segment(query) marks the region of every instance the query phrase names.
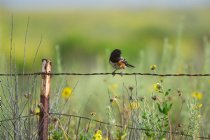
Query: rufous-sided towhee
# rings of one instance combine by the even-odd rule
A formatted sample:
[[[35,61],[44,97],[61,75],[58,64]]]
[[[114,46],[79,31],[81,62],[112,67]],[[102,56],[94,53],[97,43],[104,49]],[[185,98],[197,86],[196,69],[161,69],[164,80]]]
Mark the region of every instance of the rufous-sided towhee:
[[[117,49],[113,50],[110,56],[109,61],[109,62],[115,70],[111,73],[114,75],[116,70],[121,69],[125,69],[127,67],[135,67],[132,65],[128,64],[128,62],[122,57],[121,56],[121,50]]]

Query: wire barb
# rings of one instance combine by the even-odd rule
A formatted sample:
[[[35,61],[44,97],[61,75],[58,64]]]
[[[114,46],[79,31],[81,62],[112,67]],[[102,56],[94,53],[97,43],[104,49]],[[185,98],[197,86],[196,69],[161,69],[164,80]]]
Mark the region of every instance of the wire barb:
[[[100,125],[107,125],[114,126],[119,128],[123,128],[124,126],[117,124],[110,124],[109,122],[105,122],[103,121],[97,120],[87,117],[77,115],[65,114],[53,112],[52,112],[48,114],[58,116],[72,117],[79,118],[79,123],[78,121],[79,125],[78,123],[79,126],[81,119],[86,120],[87,120],[100,123]],[[171,133],[168,131],[162,131],[150,129],[144,128],[139,128],[127,126],[127,129],[133,130],[144,131],[160,132]],[[182,132],[172,132],[173,135],[178,135],[188,137],[192,137],[191,135],[180,133]],[[209,137],[196,137],[199,139],[210,139]]]
[[[97,73],[67,73],[69,72],[63,73],[48,73],[36,72],[34,73],[8,73],[10,74],[6,73],[0,73],[0,75],[1,77],[6,76],[26,76],[39,75],[43,75],[60,76],[86,76],[103,75],[113,75],[113,73],[105,73],[101,72]],[[210,75],[210,73],[203,74],[199,73],[189,74],[191,73],[182,73],[178,74],[178,73],[169,74],[165,74],[149,73],[145,73],[136,72],[132,73],[114,73],[117,75],[121,75],[119,76],[126,75],[124,76],[132,75],[149,76],[166,77],[209,77]]]
[[[100,123],[100,125],[109,125],[114,126],[119,128],[123,128],[124,126],[116,124],[111,124],[107,122],[97,120],[87,117],[77,115],[65,114],[53,112],[50,112],[49,115],[53,116],[57,116],[57,115],[65,117],[70,117],[79,118],[79,122],[77,123],[80,123],[81,120],[91,120],[91,121]],[[9,118],[4,120],[0,120],[0,124],[4,122],[13,121],[19,119],[28,118],[38,116],[34,114],[33,115],[21,116],[20,116],[16,118]],[[127,129],[133,130],[144,131],[160,132],[164,132],[169,133],[169,131],[161,131],[149,129],[143,128],[138,128],[127,126]],[[193,137],[192,136],[187,134],[183,134],[180,132],[172,132],[173,135],[177,135],[189,137]],[[196,137],[199,139],[210,139],[210,137]],[[78,124],[78,128],[79,126],[80,124]]]

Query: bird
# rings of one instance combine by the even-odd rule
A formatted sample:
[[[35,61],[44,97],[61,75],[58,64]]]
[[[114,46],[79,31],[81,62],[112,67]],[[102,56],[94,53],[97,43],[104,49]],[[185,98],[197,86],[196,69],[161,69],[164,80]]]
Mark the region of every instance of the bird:
[[[130,64],[125,60],[127,59],[124,59],[121,55],[121,51],[120,49],[116,49],[112,51],[111,56],[110,54],[109,62],[114,69],[115,69],[112,73],[112,75],[115,75],[116,70],[123,69],[127,68],[125,67],[130,67],[134,68],[134,66]]]

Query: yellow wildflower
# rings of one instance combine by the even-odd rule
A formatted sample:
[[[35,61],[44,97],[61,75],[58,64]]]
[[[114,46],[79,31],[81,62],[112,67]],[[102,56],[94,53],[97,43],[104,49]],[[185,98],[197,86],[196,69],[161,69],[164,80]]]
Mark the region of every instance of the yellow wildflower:
[[[65,87],[62,92],[62,96],[64,99],[68,99],[72,94],[72,88],[68,87]]]
[[[155,65],[151,65],[150,68],[150,70],[155,70],[157,66]]]
[[[162,87],[160,83],[155,83],[153,86],[155,91],[159,91],[163,88]]]
[[[198,104],[198,108],[201,108],[203,105],[202,104]]]
[[[101,130],[97,130],[95,134],[93,136],[92,140],[102,140],[103,136],[102,138],[102,131]]]
[[[200,92],[193,92],[192,95],[192,97],[198,100],[201,100],[203,96],[204,95]]]
[[[138,109],[140,105],[139,106],[139,102],[135,101],[130,102],[130,105],[129,106],[131,110],[133,110]]]
[[[197,104],[193,106],[193,109],[198,109],[202,107],[204,105],[200,104]]]
[[[38,107],[37,106],[34,110],[34,114],[37,115],[40,113],[40,108]]]

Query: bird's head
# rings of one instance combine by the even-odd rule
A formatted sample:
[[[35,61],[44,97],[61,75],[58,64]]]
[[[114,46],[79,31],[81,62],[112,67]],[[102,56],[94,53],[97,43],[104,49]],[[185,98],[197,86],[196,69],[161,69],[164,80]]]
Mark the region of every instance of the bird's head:
[[[116,57],[114,58],[119,57],[121,56],[121,50],[117,49],[116,49],[112,51],[111,56],[112,57]]]

